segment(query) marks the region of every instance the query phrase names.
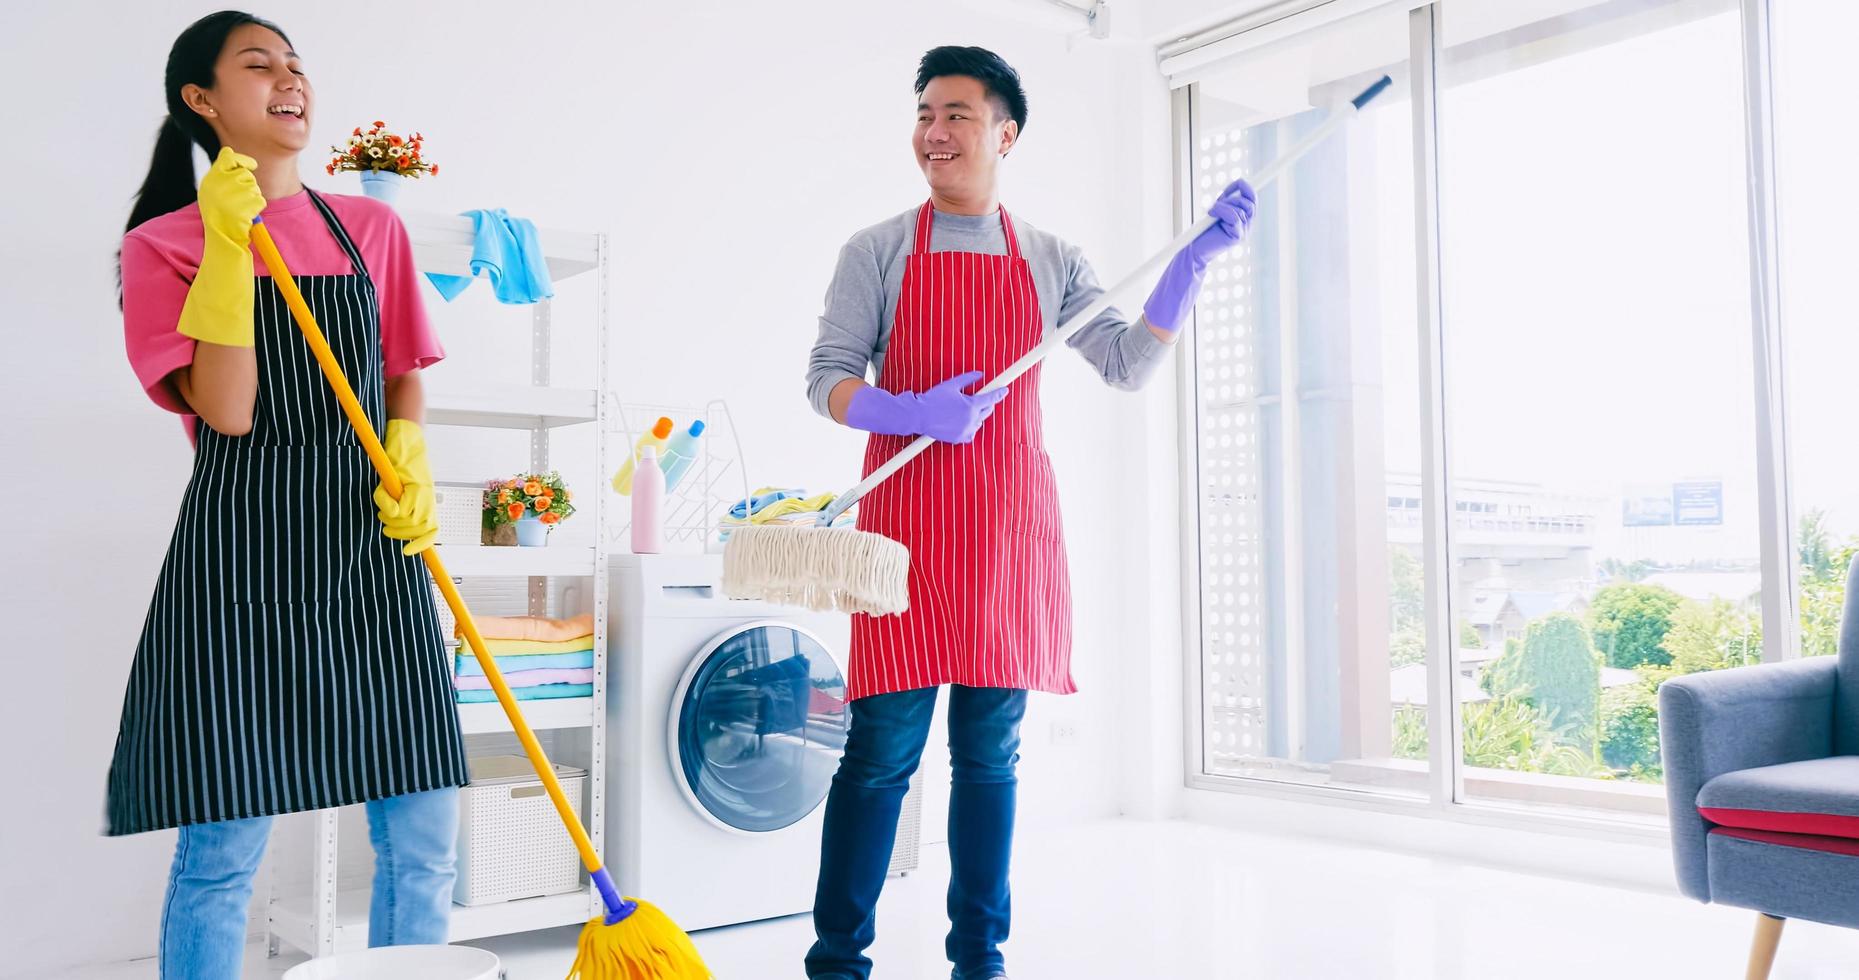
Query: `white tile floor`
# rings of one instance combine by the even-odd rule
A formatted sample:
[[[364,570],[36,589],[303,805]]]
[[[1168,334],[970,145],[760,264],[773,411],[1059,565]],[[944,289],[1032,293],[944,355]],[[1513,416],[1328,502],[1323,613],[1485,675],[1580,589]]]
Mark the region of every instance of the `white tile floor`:
[[[1151,978],[1418,980],[1577,978],[1584,980],[1740,977],[1754,914],[1701,905],[1673,896],[1503,871],[1453,861],[1184,824],[1111,821],[1022,841],[1015,863],[1015,938],[1006,948],[1009,965],[1021,980],[1144,980]],[[932,847],[915,875],[890,882],[880,907],[880,939],[872,952],[882,980],[941,980],[948,976],[941,949],[946,854]],[[722,980],[786,980],[803,976],[798,963],[812,937],[808,918],[798,917],[699,933],[697,944]],[[1859,979],[1859,932],[1790,922],[1774,975],[1777,980]],[[502,955],[510,980],[559,980],[571,962],[575,929],[477,943]],[[156,975],[152,963],[141,962],[71,974],[72,980],[142,980]],[[255,946],[247,978],[276,978],[300,957],[266,961]]]

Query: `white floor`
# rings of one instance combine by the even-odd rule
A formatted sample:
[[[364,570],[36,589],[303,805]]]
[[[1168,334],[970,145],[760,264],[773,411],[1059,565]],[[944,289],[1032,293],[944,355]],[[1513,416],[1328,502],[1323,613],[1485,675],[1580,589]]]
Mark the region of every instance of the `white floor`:
[[[1184,824],[1112,821],[1021,841],[1015,869],[1015,938],[1006,948],[1010,970],[1022,980],[1147,980],[1151,978],[1333,978],[1407,980],[1576,978],[1584,980],[1740,977],[1754,915],[1738,910],[1703,906],[1678,897],[1484,868],[1458,862]],[[931,848],[920,871],[889,884],[880,907],[876,975],[884,980],[941,980],[949,975],[941,950],[946,852]],[[802,977],[799,962],[812,936],[808,918],[797,917],[699,933],[696,942],[721,980],[785,980]],[[1859,932],[1794,921],[1787,926],[1775,980],[1859,979]],[[576,929],[474,943],[499,952],[511,980],[559,980],[570,965]],[[69,975],[76,980],[138,980],[155,977],[154,964],[144,961]],[[302,959],[293,955],[269,961],[254,947],[247,978],[274,978]]]

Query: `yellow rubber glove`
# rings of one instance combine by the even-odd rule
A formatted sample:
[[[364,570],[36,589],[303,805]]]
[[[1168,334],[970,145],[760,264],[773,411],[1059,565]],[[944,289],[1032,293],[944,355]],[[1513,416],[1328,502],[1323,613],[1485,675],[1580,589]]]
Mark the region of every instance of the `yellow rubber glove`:
[[[390,419],[387,424],[383,446],[402,484],[402,494],[397,501],[388,493],[384,484],[378,485],[374,496],[385,537],[406,542],[402,553],[412,557],[433,545],[439,529],[435,506],[434,489],[422,430],[418,424],[406,419]]]
[[[177,326],[178,332],[194,339],[227,346],[250,347],[254,345],[255,270],[250,247],[251,224],[267,204],[255,180],[256,160],[223,147],[199,187],[199,206],[204,228],[204,247],[198,271],[189,289]]]

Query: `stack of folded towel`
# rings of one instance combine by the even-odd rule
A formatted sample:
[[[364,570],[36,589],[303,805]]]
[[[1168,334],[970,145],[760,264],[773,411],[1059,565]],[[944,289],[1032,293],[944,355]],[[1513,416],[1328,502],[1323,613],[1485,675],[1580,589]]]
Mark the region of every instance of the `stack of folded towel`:
[[[592,614],[562,620],[533,617],[477,617],[473,618],[498,669],[518,700],[529,700],[592,697],[594,674],[594,643]],[[458,703],[494,702],[495,694],[479,660],[466,644],[457,653],[454,678]]]

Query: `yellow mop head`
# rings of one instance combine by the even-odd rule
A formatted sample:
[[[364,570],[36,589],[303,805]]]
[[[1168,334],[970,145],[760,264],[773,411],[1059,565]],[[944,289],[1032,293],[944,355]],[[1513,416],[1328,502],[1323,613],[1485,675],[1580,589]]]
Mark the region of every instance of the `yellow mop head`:
[[[902,613],[908,608],[909,551],[905,546],[881,535],[852,528],[767,524],[732,528],[725,550],[723,588],[728,598],[765,600],[814,610],[883,615]]]
[[[590,919],[580,936],[577,957],[567,980],[712,980],[713,975],[705,965],[689,937],[655,906],[633,899],[638,907],[624,919],[609,926],[602,915]]]

